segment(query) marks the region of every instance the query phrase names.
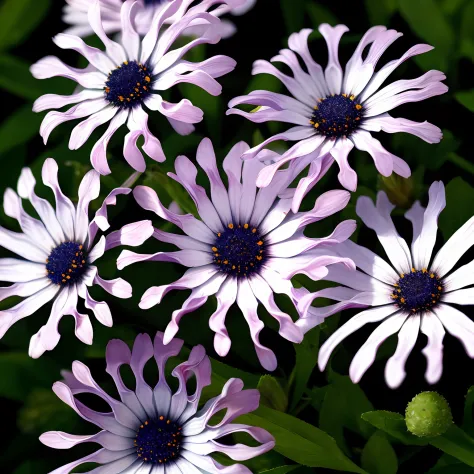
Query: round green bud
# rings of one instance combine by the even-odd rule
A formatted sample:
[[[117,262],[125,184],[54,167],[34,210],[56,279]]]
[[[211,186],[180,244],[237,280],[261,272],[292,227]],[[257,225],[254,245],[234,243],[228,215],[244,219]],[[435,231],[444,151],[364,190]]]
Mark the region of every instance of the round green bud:
[[[405,419],[408,431],[419,437],[433,437],[438,436],[446,432],[453,422],[451,410],[448,403],[444,397],[436,392],[430,391],[417,394],[407,406],[405,414]]]

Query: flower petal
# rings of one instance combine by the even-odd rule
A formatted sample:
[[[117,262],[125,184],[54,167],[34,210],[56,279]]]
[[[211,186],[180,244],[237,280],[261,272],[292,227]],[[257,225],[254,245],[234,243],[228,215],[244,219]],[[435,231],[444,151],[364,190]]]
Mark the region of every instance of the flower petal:
[[[443,356],[443,340],[445,333],[445,329],[436,315],[431,313],[426,313],[422,315],[421,324],[421,332],[426,335],[428,339],[428,343],[422,351],[427,360],[427,366],[425,374],[425,377],[428,383],[433,384],[437,383],[441,377],[443,368],[442,360]]]
[[[375,360],[377,349],[391,335],[399,331],[405,321],[410,315],[400,312],[388,318],[379,325],[372,333],[367,340],[355,355],[351,363],[349,371],[351,380],[355,383],[359,383],[360,380],[365,373]]]

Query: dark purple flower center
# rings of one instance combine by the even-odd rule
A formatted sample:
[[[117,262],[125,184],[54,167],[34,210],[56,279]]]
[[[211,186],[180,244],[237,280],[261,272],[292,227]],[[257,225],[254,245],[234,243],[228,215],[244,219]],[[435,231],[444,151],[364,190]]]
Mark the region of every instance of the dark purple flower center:
[[[402,274],[392,295],[398,307],[403,309],[412,313],[417,313],[429,310],[435,306],[439,301],[443,291],[442,283],[435,273],[430,272],[425,269],[421,270],[417,270],[413,268],[410,274]]]
[[[48,278],[55,284],[66,286],[80,281],[87,267],[87,258],[82,245],[75,242],[65,242],[53,249],[47,260],[46,268]]]
[[[248,276],[257,272],[265,261],[265,255],[264,251],[265,247],[264,242],[259,234],[258,229],[247,224],[234,226],[231,222],[223,232],[219,233],[212,249],[214,257],[214,262],[220,271],[237,276]]]
[[[112,104],[121,108],[132,108],[142,104],[144,99],[150,94],[150,88],[152,79],[150,74],[146,65],[142,65],[136,61],[127,61],[109,73],[105,89],[104,88],[106,99]]]
[[[140,427],[135,438],[134,443],[138,457],[145,462],[153,464],[164,464],[170,461],[178,458],[182,437],[182,428],[172,421],[161,416],[154,420],[145,421]]]
[[[359,127],[363,114],[362,115],[363,107],[357,101],[354,95],[349,96],[346,94],[338,94],[321,99],[315,107],[311,118],[310,123],[319,133],[330,138],[347,137]]]

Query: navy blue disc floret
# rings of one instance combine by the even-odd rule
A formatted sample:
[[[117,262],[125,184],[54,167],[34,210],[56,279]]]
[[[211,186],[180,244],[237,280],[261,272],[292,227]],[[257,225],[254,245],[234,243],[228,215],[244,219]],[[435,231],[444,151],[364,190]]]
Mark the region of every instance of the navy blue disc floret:
[[[172,421],[160,415],[156,420],[149,420],[144,422],[140,427],[134,441],[134,445],[138,456],[142,461],[153,464],[165,464],[170,461],[175,460],[179,457],[180,448],[182,437],[182,428]]]
[[[413,268],[411,272],[406,274],[402,274],[397,284],[395,290],[392,294],[392,299],[396,301],[397,306],[411,313],[417,313],[430,310],[438,303],[442,294],[443,288],[442,284],[436,274],[425,269],[421,270],[417,270]]]
[[[361,123],[363,107],[357,101],[354,95],[338,94],[321,99],[315,107],[311,118],[310,123],[319,133],[330,138],[347,137],[357,129]]]
[[[136,61],[126,61],[117,68],[110,72],[106,82],[105,93],[106,99],[112,104],[121,108],[132,108],[142,104],[144,99],[150,94],[151,76],[146,65],[141,64]]]
[[[264,242],[261,238],[257,228],[250,226],[249,224],[237,225],[230,223],[225,230],[217,234],[217,238],[212,249],[214,257],[214,262],[221,271],[236,276],[248,276],[255,273],[259,270],[265,259],[265,247]]]
[[[47,260],[46,268],[48,278],[55,284],[63,286],[73,284],[80,281],[87,267],[87,258],[82,245],[75,242],[64,242],[52,250]]]

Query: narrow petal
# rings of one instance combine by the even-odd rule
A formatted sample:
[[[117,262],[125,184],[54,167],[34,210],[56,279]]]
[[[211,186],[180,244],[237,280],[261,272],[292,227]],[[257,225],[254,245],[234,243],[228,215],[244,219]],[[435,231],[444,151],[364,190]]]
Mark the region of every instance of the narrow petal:
[[[264,328],[264,324],[258,317],[257,311],[258,303],[252,291],[247,279],[243,279],[238,282],[237,299],[237,303],[243,314],[249,326],[250,332],[259,361],[264,368],[269,371],[274,371],[277,366],[277,361],[274,352],[260,343],[259,336],[260,332]]]
[[[391,335],[399,331],[405,321],[410,315],[402,313],[398,313],[384,320],[372,333],[367,340],[355,355],[351,363],[349,371],[350,377],[353,383],[359,383],[362,377],[375,360],[377,350],[382,343]]]
[[[224,357],[227,355],[231,347],[231,341],[225,324],[225,320],[227,313],[230,308],[236,301],[238,284],[236,278],[227,278],[216,293],[217,305],[216,311],[210,316],[209,323],[210,329],[215,332],[214,345],[216,352],[219,356]]]
[[[442,360],[443,358],[443,340],[445,333],[445,329],[436,315],[431,313],[426,313],[422,315],[421,326],[421,332],[427,336],[428,342],[422,352],[425,356],[427,360],[427,366],[425,374],[425,377],[428,383],[433,384],[437,383],[441,377],[443,368]]]
[[[464,254],[474,243],[474,217],[472,217],[452,235],[436,255],[430,269],[438,274],[439,278],[447,274]]]
[[[141,309],[148,309],[157,304],[161,303],[162,299],[169,291],[176,290],[181,290],[194,289],[210,280],[217,272],[217,269],[212,265],[208,265],[204,267],[197,267],[188,269],[182,277],[176,281],[170,284],[157,287],[150,287],[143,295],[139,305]]]
[[[443,135],[440,128],[426,121],[422,122],[416,122],[402,118],[393,118],[387,113],[374,117],[365,119],[361,127],[364,130],[377,132],[382,131],[389,133],[398,133],[400,132],[409,133],[418,137],[428,143],[439,143],[441,140]]]
[[[197,161],[206,173],[210,181],[212,203],[214,206],[222,221],[227,224],[232,222],[232,215],[229,200],[228,193],[219,174],[214,149],[211,140],[204,138],[200,143],[198,147],[196,157]]]
[[[318,365],[321,371],[324,370],[331,354],[339,343],[341,342],[347,337],[368,323],[378,322],[383,320],[397,312],[397,308],[391,305],[367,309],[353,317],[346,323],[334,332],[325,342],[320,349],[318,359]]]
[[[0,339],[12,325],[18,321],[35,313],[36,311],[55,297],[59,290],[57,286],[50,284],[49,285],[11,308],[0,312]]]
[[[450,305],[443,304],[439,304],[433,311],[448,332],[460,340],[464,347],[466,352],[470,358],[474,358],[474,322],[464,314]]]
[[[438,228],[438,217],[446,205],[445,190],[443,183],[441,181],[437,181],[430,186],[429,193],[429,200],[428,205],[424,213],[423,224],[421,231],[417,239],[413,241],[412,247],[413,249],[414,264],[417,269],[429,268],[432,252],[435,245]]]
[[[404,323],[398,334],[398,343],[396,351],[393,355],[387,362],[385,369],[385,378],[389,387],[393,389],[398,388],[406,377],[405,367],[406,361],[412,350],[416,342],[420,326],[420,315],[416,314],[409,317]]]
[[[338,175],[339,183],[350,191],[355,191],[357,187],[357,174],[350,166],[348,162],[348,155],[354,146],[353,142],[347,139],[342,139],[337,141],[336,145],[331,149],[330,153],[338,164],[340,170]]]
[[[107,147],[108,143],[114,134],[120,127],[126,123],[129,115],[129,111],[125,109],[116,113],[112,119],[106,131],[102,136],[95,144],[91,152],[91,163],[95,170],[99,172],[102,175],[106,175],[112,173],[107,162]]]
[[[363,196],[357,200],[356,208],[356,212],[363,221],[366,226],[372,229],[376,232],[377,236],[392,264],[396,268],[399,273],[406,273],[411,271],[412,267],[411,253],[404,239],[398,233],[390,216],[393,206],[388,207],[389,202],[385,192],[379,192],[377,198],[377,205],[375,206],[370,198]]]
[[[343,72],[339,62],[338,53],[339,42],[343,34],[350,30],[344,25],[339,25],[332,27],[326,23],[319,26],[319,31],[323,36],[326,41],[328,49],[328,64],[325,71],[325,79],[331,94],[341,94],[341,89],[343,76]]]
[[[450,291],[457,290],[463,288],[467,286],[474,285],[474,260],[469,263],[462,266],[449,275],[443,279],[443,284],[445,288],[445,291]]]
[[[44,267],[48,257],[48,253],[35,245],[34,241],[24,234],[11,231],[0,226],[0,247],[9,250],[31,262],[43,263]],[[9,281],[8,279],[4,281]]]

